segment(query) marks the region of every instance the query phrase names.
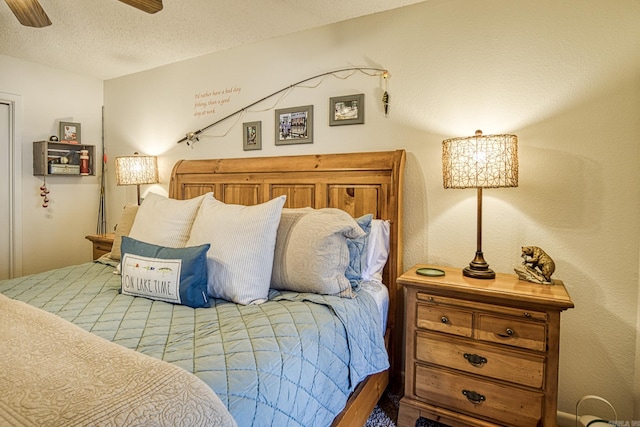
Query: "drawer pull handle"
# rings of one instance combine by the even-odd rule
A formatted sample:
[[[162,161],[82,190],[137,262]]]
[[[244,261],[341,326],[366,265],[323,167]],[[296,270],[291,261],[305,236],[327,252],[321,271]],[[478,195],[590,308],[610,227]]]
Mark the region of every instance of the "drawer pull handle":
[[[464,390],[462,390],[462,395],[466,396],[467,400],[475,405],[481,404],[482,402],[486,400],[485,396],[474,391]]]
[[[449,322],[449,320],[446,316],[442,316],[441,318],[441,322],[445,324],[448,324]]]
[[[505,334],[498,334],[498,336],[505,338],[507,338],[512,337],[515,333],[515,331],[510,328],[508,328],[505,330]]]
[[[484,357],[474,354],[464,353],[464,357],[469,363],[470,364],[475,367],[480,367],[487,363],[487,359]]]

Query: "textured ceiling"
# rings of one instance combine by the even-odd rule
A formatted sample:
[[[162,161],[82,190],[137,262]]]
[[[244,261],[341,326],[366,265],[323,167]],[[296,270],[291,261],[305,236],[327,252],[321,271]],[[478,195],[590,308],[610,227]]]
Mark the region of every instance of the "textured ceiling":
[[[299,31],[420,2],[425,0],[164,0],[164,10],[152,15],[144,13],[116,0],[39,0],[53,24],[44,28],[21,27],[4,1],[0,1],[0,54],[6,55],[44,64],[105,80],[149,69],[170,63]]]

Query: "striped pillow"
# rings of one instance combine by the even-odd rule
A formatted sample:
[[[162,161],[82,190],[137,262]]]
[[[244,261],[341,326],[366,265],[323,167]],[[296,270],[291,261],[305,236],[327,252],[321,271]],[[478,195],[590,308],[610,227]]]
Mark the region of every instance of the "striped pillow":
[[[227,300],[240,304],[258,304],[267,301],[272,270],[277,230],[286,196],[280,196],[265,203],[253,206],[226,204],[217,200],[211,195],[203,200],[193,224],[187,246],[196,246],[208,243],[212,245],[207,254],[208,280],[208,289],[210,296]]]

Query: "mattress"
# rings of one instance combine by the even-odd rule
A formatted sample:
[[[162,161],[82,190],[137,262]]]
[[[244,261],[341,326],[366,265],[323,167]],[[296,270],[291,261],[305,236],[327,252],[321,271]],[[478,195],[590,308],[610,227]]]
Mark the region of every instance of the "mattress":
[[[215,299],[211,308],[193,308],[119,294],[120,277],[114,274],[114,267],[98,263],[88,263],[0,282],[0,293],[48,311],[112,342],[184,368],[205,382],[218,396],[240,425],[317,426],[329,425],[344,406],[349,395],[365,376],[387,369],[389,365],[383,339],[380,309],[372,296],[381,292],[373,286],[363,286],[354,299],[271,290],[267,302],[259,305],[243,306]]]

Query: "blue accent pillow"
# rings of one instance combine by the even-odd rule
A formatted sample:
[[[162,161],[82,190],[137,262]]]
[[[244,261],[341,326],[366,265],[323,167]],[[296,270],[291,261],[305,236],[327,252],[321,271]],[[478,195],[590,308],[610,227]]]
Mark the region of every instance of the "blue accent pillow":
[[[207,265],[206,256],[211,244],[181,248],[171,248],[154,245],[123,236],[121,247],[121,292],[127,295],[138,296],[187,306],[195,308],[210,306],[207,296]]]
[[[350,281],[352,287],[358,287],[362,280],[362,272],[366,269],[367,253],[367,246],[373,218],[373,214],[367,214],[355,219],[359,226],[366,234],[361,237],[351,239],[347,239],[347,245],[349,252],[349,263],[346,269],[345,274],[346,278]]]

